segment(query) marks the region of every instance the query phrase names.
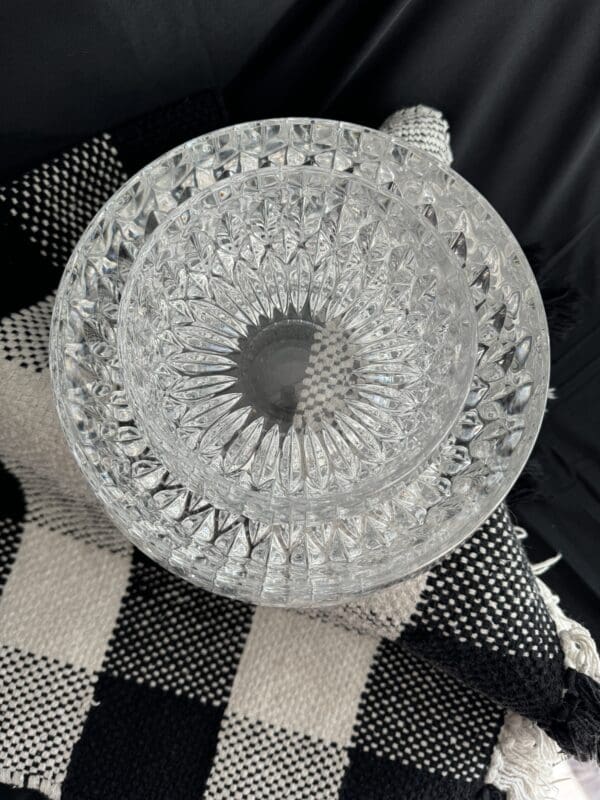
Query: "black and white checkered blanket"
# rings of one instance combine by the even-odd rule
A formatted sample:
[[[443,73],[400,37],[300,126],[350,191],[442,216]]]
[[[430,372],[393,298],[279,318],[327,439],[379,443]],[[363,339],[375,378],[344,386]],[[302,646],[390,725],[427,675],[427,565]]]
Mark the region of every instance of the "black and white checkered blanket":
[[[174,144],[222,124],[222,111],[211,94],[206,93],[109,133],[103,133],[6,182],[0,190],[0,244],[4,273],[0,329],[0,666],[0,781],[38,788],[50,797],[71,800],[311,799],[366,800],[370,798],[520,800],[545,797],[548,767],[561,751],[583,758],[598,757],[600,734],[600,664],[588,632],[562,614],[555,598],[532,572],[506,507],[500,507],[480,530],[433,569],[381,595],[343,607],[303,613],[254,607],[203,592],[167,573],[130,546],[104,516],[67,451],[54,412],[47,366],[48,329],[55,286],[73,245],[92,215],[132,172]],[[440,115],[418,108],[395,120],[396,131],[434,152],[447,128]]]

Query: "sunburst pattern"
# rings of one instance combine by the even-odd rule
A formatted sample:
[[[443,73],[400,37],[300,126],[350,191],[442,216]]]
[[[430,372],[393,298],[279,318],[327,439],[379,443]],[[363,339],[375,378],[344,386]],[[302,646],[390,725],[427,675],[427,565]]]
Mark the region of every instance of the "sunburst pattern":
[[[249,492],[254,513],[263,493],[262,519],[267,518],[278,498],[286,501],[351,491],[356,503],[399,480],[440,442],[463,405],[472,376],[475,354],[475,322],[467,287],[448,252],[429,226],[399,201],[359,180],[307,169],[268,172],[242,180],[232,179],[193,201],[157,229],[135,265],[123,301],[121,318],[126,382],[145,432],[174,472],[212,498],[226,490],[236,511],[245,511]],[[263,398],[277,392],[278,372],[293,375],[278,403]],[[277,356],[281,350],[280,363],[262,365]],[[295,371],[291,353],[301,360]]]

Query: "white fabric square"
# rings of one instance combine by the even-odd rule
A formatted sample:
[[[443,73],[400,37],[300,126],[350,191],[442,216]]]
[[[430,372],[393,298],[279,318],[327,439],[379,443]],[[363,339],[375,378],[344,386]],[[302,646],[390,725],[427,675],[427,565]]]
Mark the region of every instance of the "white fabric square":
[[[29,522],[26,526],[16,559],[0,599],[0,641],[35,654],[84,668],[90,672],[100,669],[127,584],[131,559]]]
[[[257,608],[238,668],[229,701],[229,711],[281,728],[342,745],[349,744],[358,706],[378,640],[290,611],[279,609]]]

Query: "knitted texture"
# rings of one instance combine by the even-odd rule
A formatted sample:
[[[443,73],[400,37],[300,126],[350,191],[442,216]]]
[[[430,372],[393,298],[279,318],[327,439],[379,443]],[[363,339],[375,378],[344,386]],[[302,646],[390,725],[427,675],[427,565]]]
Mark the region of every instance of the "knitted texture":
[[[94,138],[0,189],[1,244],[17,279],[5,297],[0,328],[0,459],[0,702],[0,779],[69,800],[188,800],[192,798],[367,798],[529,800],[545,796],[544,775],[558,748],[537,723],[582,757],[591,754],[598,662],[587,633],[566,619],[532,574],[505,508],[500,507],[476,534],[434,568],[385,593],[344,607],[309,613],[257,608],[205,593],[167,573],[131,547],[106,519],[66,448],[54,410],[47,366],[47,329],[51,300],[65,255],[89,219],[125,175],[176,142],[220,124],[220,105],[206,92],[171,109]],[[302,401],[315,413],[327,413],[336,398],[327,394],[331,375],[344,369],[344,343],[331,331],[316,344]],[[450,159],[446,124],[439,113],[422,107],[394,114],[394,130],[437,157]],[[76,164],[85,170],[86,182],[77,178]],[[76,216],[61,213],[60,208],[77,208]]]
[[[427,152],[448,166],[452,164],[453,156],[450,144],[449,124],[439,110],[423,105],[406,108],[397,111],[388,117],[381,126],[382,130],[394,136],[405,140],[414,146]]]

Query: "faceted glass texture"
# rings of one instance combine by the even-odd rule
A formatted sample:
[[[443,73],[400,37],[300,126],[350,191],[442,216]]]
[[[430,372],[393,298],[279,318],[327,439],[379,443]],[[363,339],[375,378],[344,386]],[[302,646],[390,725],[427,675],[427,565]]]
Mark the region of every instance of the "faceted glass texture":
[[[543,308],[533,276],[513,236],[490,206],[456,173],[388,135],[345,123],[300,118],[250,123],[218,131],[178,147],[138,173],[109,201],[84,234],[64,273],[52,322],[51,367],[60,418],[77,460],[114,520],[137,546],[178,575],[215,591],[260,603],[298,605],[337,602],[384,587],[428,566],[470,534],[505,496],[530,452],[543,414],[548,380],[548,339]]]
[[[476,320],[468,289],[447,247],[430,225],[398,199],[352,176],[338,176],[313,169],[263,170],[258,175],[230,179],[189,202],[156,229],[137,258],[120,305],[118,334],[125,385],[141,427],[169,470],[212,503],[262,522],[327,522],[343,513],[360,512],[395,495],[397,483],[422,463],[447,434],[463,406],[472,379],[476,354]]]

